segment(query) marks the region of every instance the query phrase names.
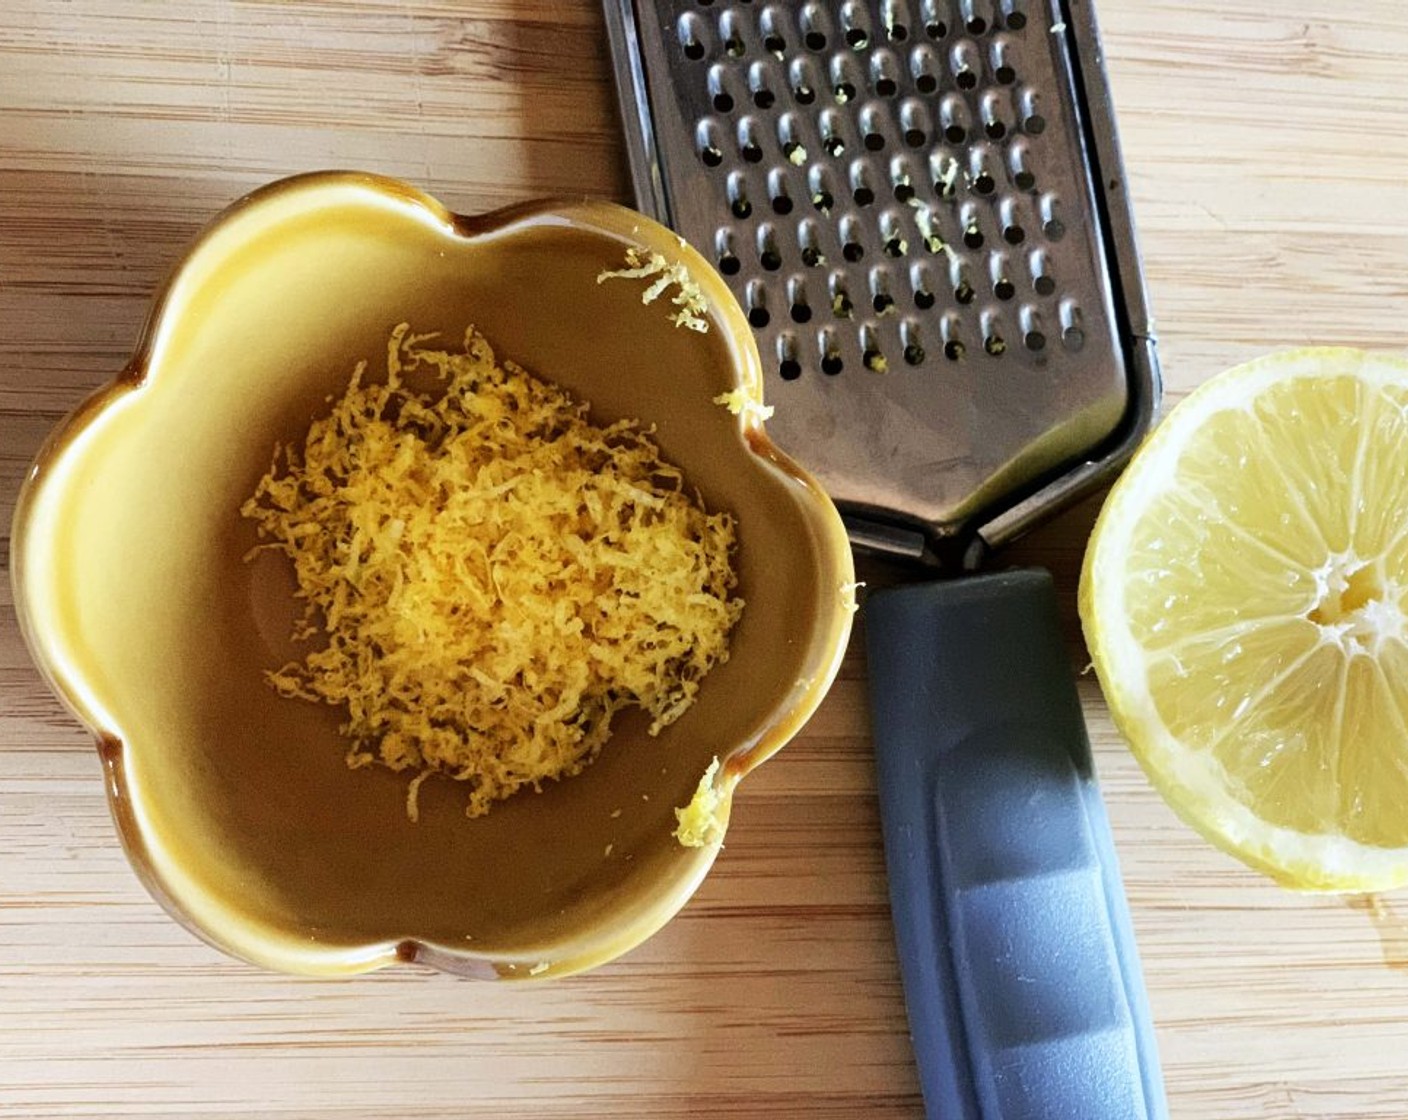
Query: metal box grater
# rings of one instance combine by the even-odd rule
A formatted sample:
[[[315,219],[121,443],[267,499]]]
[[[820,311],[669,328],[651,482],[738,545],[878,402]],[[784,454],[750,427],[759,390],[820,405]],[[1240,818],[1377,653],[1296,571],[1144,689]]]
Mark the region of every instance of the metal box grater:
[[[1116,470],[1153,420],[1159,378],[1090,0],[898,0],[782,3],[751,0],[606,0],[638,206],[676,228],[725,274],[758,335],[773,415],[767,433],[813,472],[842,509],[855,543],[963,569]],[[1157,1049],[1110,827],[1101,805],[1050,576],[1020,571],[883,590],[865,598],[872,727],[891,907],[926,1115],[936,1120],[1167,1120]]]
[[[1084,0],[904,0],[786,3],[727,0],[606,0],[637,205],[686,237],[723,272],[755,329],[766,373],[770,436],[810,468],[844,512],[856,542],[911,556],[974,564],[983,554],[1089,490],[1124,461],[1151,422],[1159,391],[1155,345],[1140,274],[1094,15]]]

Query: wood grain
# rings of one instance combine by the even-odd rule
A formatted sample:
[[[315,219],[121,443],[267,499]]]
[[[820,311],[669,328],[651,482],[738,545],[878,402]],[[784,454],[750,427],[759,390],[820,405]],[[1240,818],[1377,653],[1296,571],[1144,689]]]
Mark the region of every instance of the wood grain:
[[[222,958],[171,923],[137,885],[111,835],[94,751],[30,669],[5,584],[0,586],[0,1116],[538,1117],[920,1117],[888,921],[858,656],[805,734],[745,786],[723,858],[693,904],[659,936],[617,964],[561,984],[503,989],[404,968],[345,983],[274,977]],[[23,470],[52,422],[119,367],[135,338],[149,294],[183,244],[215,210],[258,182],[312,167],[353,166],[407,177],[469,212],[552,192],[624,197],[626,188],[599,8],[589,0],[303,0],[7,0],[0,15],[0,525],[7,525]],[[1401,62],[1408,54],[1408,13],[1392,0],[1345,5],[1324,0],[1100,0],[1110,67],[1172,398],[1234,361],[1287,344],[1330,341],[1401,348],[1408,236],[1408,146]],[[1340,901],[1286,895],[1208,848],[1172,817],[1119,744],[1092,679],[1080,683],[1125,872],[1159,1034],[1173,1116],[1188,1120],[1276,1117],[1399,1120],[1408,1115],[1406,904],[1390,899],[1387,917]],[[1056,570],[1078,662],[1072,593],[1092,502],[1031,537],[1013,555]]]

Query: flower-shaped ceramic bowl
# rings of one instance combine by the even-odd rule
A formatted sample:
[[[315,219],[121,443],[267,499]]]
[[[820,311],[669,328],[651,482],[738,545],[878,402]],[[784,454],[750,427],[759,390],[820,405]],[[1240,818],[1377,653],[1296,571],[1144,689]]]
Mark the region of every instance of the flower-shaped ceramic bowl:
[[[12,569],[20,620],[35,660],[59,695],[98,739],[114,818],[131,861],[152,893],[188,927],[229,953],[275,969],[312,974],[350,974],[409,957],[464,974],[506,977],[560,975],[605,962],[637,944],[673,916],[701,882],[720,845],[685,849],[674,839],[675,807],[685,805],[716,755],[723,826],[736,782],[789,739],[815,709],[833,677],[849,632],[850,554],[838,515],[818,486],[771,445],[753,409],[735,417],[713,400],[734,389],[761,400],[759,356],[737,303],[706,262],[661,225],[606,202],[544,203],[465,219],[403,184],[362,174],[326,173],[280,181],[235,204],[203,233],[161,291],[132,363],[54,432],[29,475],[16,513]],[[404,774],[346,768],[336,709],[277,697],[262,675],[299,652],[288,640],[296,611],[290,567],[276,554],[244,562],[254,535],[238,509],[268,466],[274,444],[300,438],[361,358],[376,360],[399,321],[458,338],[471,322],[506,356],[590,401],[598,421],[632,417],[656,426],[658,442],[710,505],[736,514],[744,614],[731,639],[731,659],[706,677],[695,706],[656,739],[625,718],[598,761],[579,776],[512,797],[483,819],[466,819],[456,782],[427,783],[418,824],[406,819]],[[708,333],[674,327],[664,303],[642,304],[643,281],[596,282],[632,246],[658,251],[690,270],[708,301]]]

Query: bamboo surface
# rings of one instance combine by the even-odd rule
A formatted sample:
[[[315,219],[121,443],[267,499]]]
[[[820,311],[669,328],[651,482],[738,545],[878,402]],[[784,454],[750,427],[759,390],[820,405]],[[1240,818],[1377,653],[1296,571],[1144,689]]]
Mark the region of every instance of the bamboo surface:
[[[629,957],[589,975],[545,986],[485,986],[406,966],[349,982],[273,976],[221,957],[170,921],[130,874],[108,820],[96,753],[29,666],[5,582],[0,582],[0,1117],[117,1116],[634,1118],[734,1117],[919,1118],[921,1111],[891,939],[865,713],[864,667],[856,652],[812,725],[743,787],[720,864],[683,915]],[[406,177],[468,213],[542,194],[627,195],[603,26],[595,2],[538,0],[6,0],[0,8],[0,526],[6,526],[26,465],[56,420],[123,364],[151,292],[182,246],[217,209],[256,184],[297,170],[351,166]],[[1408,10],[1393,0],[1099,0],[1110,68],[1171,399],[1233,362],[1285,345],[1334,342],[1402,349],[1408,251]],[[1175,820],[1120,745],[1092,677],[1080,683],[1139,937],[1174,1117],[1183,1120],[1408,1118],[1408,901],[1382,903],[1287,895],[1211,849]],[[1096,509],[1091,501],[1030,537],[1012,555],[1055,570],[1078,665],[1073,599],[1080,549]]]

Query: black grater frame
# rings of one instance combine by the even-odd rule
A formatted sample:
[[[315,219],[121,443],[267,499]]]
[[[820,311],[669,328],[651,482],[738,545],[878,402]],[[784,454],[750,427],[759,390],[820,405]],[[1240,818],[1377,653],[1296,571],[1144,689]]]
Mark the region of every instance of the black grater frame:
[[[1045,518],[1092,492],[1119,470],[1155,421],[1161,388],[1155,336],[1147,302],[1096,16],[1089,0],[1048,0],[1051,29],[1065,39],[1059,76],[1065,84],[1063,104],[1074,114],[1081,140],[1080,160],[1087,176],[1102,249],[1112,333],[1122,355],[1126,381],[1124,414],[1111,433],[1096,445],[1046,471],[952,525],[916,524],[908,518],[887,519],[882,511],[841,504],[855,544],[948,566],[975,567],[989,550],[1013,540]],[[664,223],[674,225],[651,102],[651,81],[640,39],[636,0],[603,0],[637,207]]]

